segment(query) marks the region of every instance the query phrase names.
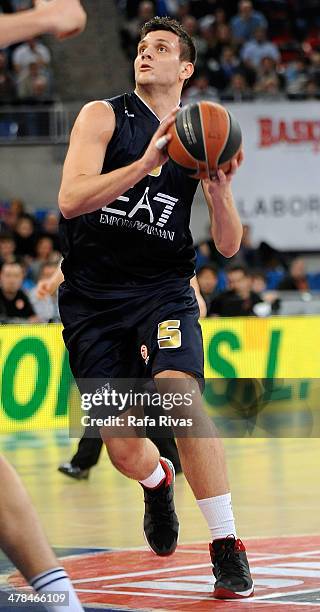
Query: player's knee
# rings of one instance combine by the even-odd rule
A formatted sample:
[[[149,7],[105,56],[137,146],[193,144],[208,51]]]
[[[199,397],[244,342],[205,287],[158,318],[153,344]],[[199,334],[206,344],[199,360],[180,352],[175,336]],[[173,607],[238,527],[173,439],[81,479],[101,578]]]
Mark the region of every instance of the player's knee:
[[[141,444],[142,440],[133,440],[126,439],[119,441],[118,439],[114,445],[112,441],[107,443],[106,444],[109,456],[112,463],[120,472],[125,473],[131,473],[139,461],[141,457]]]

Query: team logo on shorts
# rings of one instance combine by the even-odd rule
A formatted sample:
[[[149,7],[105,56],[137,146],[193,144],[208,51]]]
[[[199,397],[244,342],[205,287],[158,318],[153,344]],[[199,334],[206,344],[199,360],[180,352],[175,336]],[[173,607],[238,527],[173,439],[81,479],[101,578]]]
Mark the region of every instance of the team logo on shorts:
[[[141,348],[141,355],[144,361],[147,366],[149,360],[148,349],[146,345],[142,345]]]

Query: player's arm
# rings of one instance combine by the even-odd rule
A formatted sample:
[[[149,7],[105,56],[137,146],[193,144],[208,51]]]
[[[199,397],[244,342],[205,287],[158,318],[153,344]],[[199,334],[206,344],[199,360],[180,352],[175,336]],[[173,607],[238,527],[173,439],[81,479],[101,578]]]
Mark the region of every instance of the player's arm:
[[[36,289],[36,297],[41,300],[48,296],[53,295],[60,285],[64,280],[64,276],[61,267],[61,261],[60,263],[55,271],[49,279],[44,279],[37,282]]]
[[[207,314],[207,307],[204,299],[201,294],[197,278],[195,275],[194,277],[190,279],[190,285],[193,287],[198,304],[201,318],[205,318]]]
[[[165,148],[159,149],[156,145],[159,138],[163,138],[162,144],[163,148],[171,138],[166,132],[175,119],[176,110],[169,114],[156,131],[143,157],[136,161],[126,166],[104,174],[101,173],[106,152],[115,128],[115,115],[111,106],[100,101],[96,101],[85,106],[81,111],[76,121],[71,135],[69,148],[64,166],[61,186],[59,196],[59,207],[64,217],[71,218],[94,211],[112,202],[142,179],[157,166],[163,165],[168,159]]]
[[[26,11],[22,11],[15,14],[5,15],[0,15],[0,46],[5,47],[11,44],[29,39],[45,33],[50,33],[60,39],[76,35],[82,32],[86,24],[86,14],[79,0],[50,0],[50,2],[43,0],[36,0],[34,8]]]
[[[202,186],[209,210],[212,237],[219,252],[226,257],[231,257],[238,252],[240,245],[243,231],[241,221],[237,210],[235,204],[232,192],[231,181],[238,167],[238,161],[232,159],[231,171],[226,175],[222,170],[218,170],[217,178],[213,180],[206,179],[202,181]]]

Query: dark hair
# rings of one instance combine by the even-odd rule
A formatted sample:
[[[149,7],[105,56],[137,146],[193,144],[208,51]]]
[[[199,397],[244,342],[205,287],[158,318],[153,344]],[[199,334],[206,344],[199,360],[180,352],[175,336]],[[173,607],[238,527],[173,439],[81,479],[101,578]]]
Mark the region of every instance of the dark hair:
[[[196,61],[196,49],[193,41],[190,35],[185,30],[178,21],[169,17],[160,17],[156,16],[143,25],[140,32],[140,41],[150,32],[160,30],[169,31],[177,35],[180,41],[180,61],[188,61],[195,65]]]
[[[18,265],[21,269],[23,272],[24,267],[23,263],[20,260],[16,259],[15,261],[9,262],[3,261],[1,267],[1,272],[5,266],[16,266]]]
[[[208,270],[212,272],[217,278],[219,273],[218,268],[215,264],[211,263],[207,263],[209,264],[205,264],[201,265],[197,271],[196,275],[199,276],[203,271]]]
[[[49,267],[53,269],[55,269],[57,268],[57,264],[53,262],[44,262],[40,265],[39,272],[39,276],[40,276],[45,268]]]
[[[246,276],[249,276],[249,273],[247,267],[243,265],[239,264],[231,264],[231,265],[227,267],[226,272],[227,274],[233,272],[244,272],[242,273]]]
[[[252,279],[255,278],[260,278],[264,280],[266,283],[267,278],[265,272],[259,269],[254,269],[250,271],[249,275]]]
[[[8,232],[5,231],[0,233],[0,242],[9,241],[14,241],[15,243],[14,235],[9,232]]]

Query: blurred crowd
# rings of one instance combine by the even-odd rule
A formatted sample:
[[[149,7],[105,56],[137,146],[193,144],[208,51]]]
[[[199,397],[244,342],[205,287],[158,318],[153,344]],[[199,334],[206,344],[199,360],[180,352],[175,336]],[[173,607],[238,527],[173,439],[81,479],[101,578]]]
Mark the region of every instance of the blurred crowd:
[[[58,231],[58,215],[56,211],[39,211],[35,216],[25,210],[24,204],[18,200],[13,200],[12,202],[0,204],[0,322],[23,322],[27,323],[60,321],[57,303],[57,292],[52,294],[39,292],[42,283],[53,276],[61,260],[60,247]]]
[[[257,247],[252,246],[249,226],[245,225],[242,242],[239,252],[231,259],[224,258],[216,249],[212,240],[202,241],[196,248],[196,271],[200,292],[205,304],[202,312],[204,316],[259,316],[264,317],[279,314],[283,291],[295,292],[300,295],[307,295],[311,292],[320,291],[320,272],[307,273],[304,260],[300,257],[289,257],[263,242]],[[58,229],[59,219],[57,211],[41,209],[34,214],[29,213],[21,201],[15,200],[0,204],[0,323],[19,322],[41,323],[58,322],[57,288],[63,277],[56,283],[53,279],[57,277],[61,261],[60,245]]]
[[[318,0],[244,0],[237,1],[215,0],[117,0],[119,10],[122,14],[122,26],[120,32],[123,50],[130,60],[134,59],[141,25],[155,15],[169,15],[179,20],[195,42],[198,58],[195,74],[185,91],[183,103],[194,102],[200,99],[234,101],[298,99],[320,99],[320,13]]]
[[[32,39],[23,43],[13,45],[5,49],[0,49],[0,105],[13,104],[26,104],[30,105],[39,104],[47,104],[52,102],[53,92],[53,81],[51,63],[51,54],[48,48],[41,39]],[[32,5],[31,0],[0,0],[0,12],[10,13],[29,9]]]

